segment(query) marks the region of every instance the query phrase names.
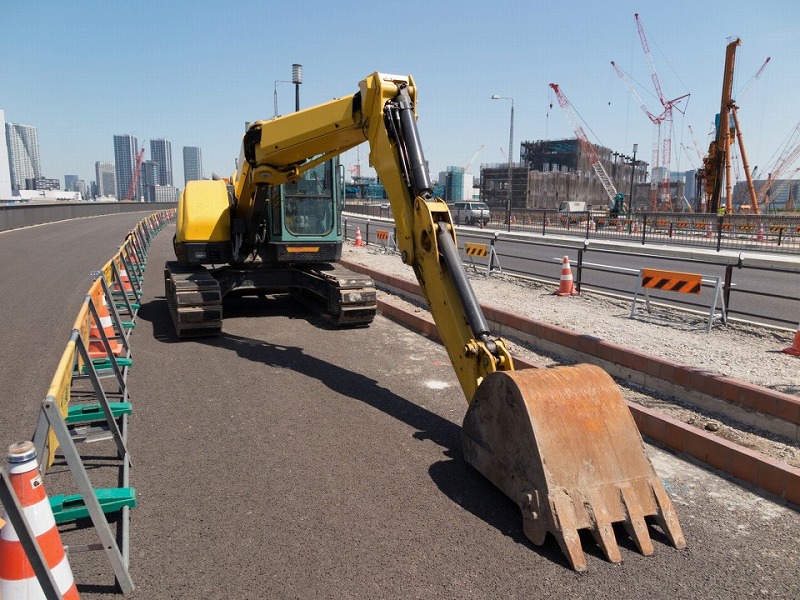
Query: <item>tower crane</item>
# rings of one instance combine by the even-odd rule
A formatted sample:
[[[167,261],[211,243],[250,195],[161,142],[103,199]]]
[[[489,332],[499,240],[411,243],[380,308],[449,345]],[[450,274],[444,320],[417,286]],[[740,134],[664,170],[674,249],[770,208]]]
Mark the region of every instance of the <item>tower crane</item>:
[[[657,116],[650,112],[636,89],[625,72],[621,70],[615,62],[611,61],[612,66],[620,78],[637,101],[640,107],[653,125],[652,153],[651,162],[653,172],[657,171],[660,163],[660,153],[661,127],[666,115],[663,112]],[[654,213],[658,211],[658,205],[656,187],[657,183],[655,177],[651,177],[651,209]]]
[[[579,122],[570,103],[558,85],[554,83],[549,83],[550,87],[554,90],[559,104],[568,120],[572,126],[578,140],[590,164],[600,180],[609,199],[609,205],[614,211],[618,213],[622,211],[622,202],[624,198],[624,194],[619,193],[616,189],[611,179],[605,170],[595,149]]]
[[[753,212],[759,215],[760,205],[765,203],[768,195],[776,182],[791,165],[795,163],[800,156],[800,125],[800,121],[790,135],[782,153],[775,165],[771,170],[765,184],[760,187],[756,196],[756,200],[753,204]]]
[[[481,144],[479,148],[475,151],[466,163],[462,167],[465,172],[469,169],[471,165],[483,149],[485,144]]]
[[[663,168],[661,184],[661,202],[668,210],[672,209],[670,189],[671,141],[671,132],[673,117],[673,109],[683,113],[680,107],[681,102],[689,97],[688,93],[670,100],[665,97],[641,20],[636,12],[634,16],[644,54],[647,60],[654,88],[663,109],[660,117],[659,129],[661,133],[661,159],[660,163]],[[651,178],[651,191],[656,184],[655,178]],[[654,154],[658,151],[658,144],[655,145]]]
[[[136,157],[135,165],[132,180],[128,190],[126,199],[131,200],[136,200],[135,196],[138,182],[139,179],[145,150],[143,141],[143,146]]]

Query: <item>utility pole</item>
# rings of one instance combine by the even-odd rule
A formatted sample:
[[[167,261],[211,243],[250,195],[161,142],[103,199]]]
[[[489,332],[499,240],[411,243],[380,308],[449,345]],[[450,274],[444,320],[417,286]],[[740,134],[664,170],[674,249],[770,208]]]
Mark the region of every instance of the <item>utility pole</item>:
[[[635,171],[636,163],[636,155],[638,148],[638,144],[635,143],[633,146],[633,150],[632,167],[631,178],[630,191],[628,205],[628,213],[629,219],[633,211],[634,190]]]

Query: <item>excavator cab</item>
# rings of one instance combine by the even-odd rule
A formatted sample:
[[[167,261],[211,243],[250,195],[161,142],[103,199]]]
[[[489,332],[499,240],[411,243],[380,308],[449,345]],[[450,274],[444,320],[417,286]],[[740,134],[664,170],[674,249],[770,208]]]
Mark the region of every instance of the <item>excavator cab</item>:
[[[263,213],[250,227],[263,226],[264,233],[260,235],[261,242],[257,246],[257,253],[263,262],[271,264],[334,261],[340,259],[343,240],[343,232],[341,215],[344,205],[344,188],[337,157],[306,170],[297,180],[268,188],[269,201],[265,205]]]
[[[334,232],[337,202],[334,194],[335,188],[331,183],[330,170],[331,161],[308,170],[299,181],[283,184],[283,235],[301,240],[310,236],[327,239],[333,234],[341,234],[341,228]]]

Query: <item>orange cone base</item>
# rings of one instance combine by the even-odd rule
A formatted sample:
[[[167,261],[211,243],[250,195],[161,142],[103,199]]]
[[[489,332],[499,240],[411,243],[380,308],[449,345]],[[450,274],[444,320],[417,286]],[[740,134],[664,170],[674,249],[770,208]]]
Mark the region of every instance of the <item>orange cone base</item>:
[[[795,335],[795,337],[791,346],[786,348],[782,350],[782,352],[793,356],[800,356],[800,328],[799,328]]]
[[[579,292],[575,289],[574,284],[573,284],[570,289],[563,289],[562,291],[561,287],[557,293],[556,291],[556,295],[560,297],[566,296],[570,296],[579,295]]]

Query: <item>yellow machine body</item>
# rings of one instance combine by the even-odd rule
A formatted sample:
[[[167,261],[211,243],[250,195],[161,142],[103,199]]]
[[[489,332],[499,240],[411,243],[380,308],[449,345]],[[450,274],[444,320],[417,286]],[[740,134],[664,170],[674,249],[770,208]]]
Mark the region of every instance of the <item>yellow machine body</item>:
[[[191,181],[187,182],[178,206],[176,240],[181,243],[188,242],[225,242],[231,239],[230,205],[226,182],[222,180],[214,181]]]

